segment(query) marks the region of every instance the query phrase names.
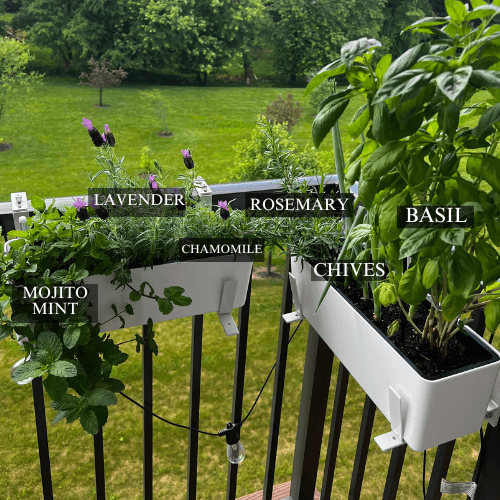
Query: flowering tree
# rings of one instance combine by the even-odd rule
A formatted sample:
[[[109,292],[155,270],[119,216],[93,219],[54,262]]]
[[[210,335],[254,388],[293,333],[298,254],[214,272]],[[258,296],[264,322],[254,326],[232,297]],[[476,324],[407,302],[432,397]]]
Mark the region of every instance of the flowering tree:
[[[92,57],[89,62],[90,74],[82,72],[79,78],[85,80],[89,80],[86,82],[80,82],[80,85],[87,85],[100,90],[100,98],[99,107],[103,107],[102,100],[102,91],[103,89],[113,85],[119,85],[123,79],[127,78],[127,73],[121,67],[117,70],[110,70],[108,61],[104,58],[100,62],[96,61]]]

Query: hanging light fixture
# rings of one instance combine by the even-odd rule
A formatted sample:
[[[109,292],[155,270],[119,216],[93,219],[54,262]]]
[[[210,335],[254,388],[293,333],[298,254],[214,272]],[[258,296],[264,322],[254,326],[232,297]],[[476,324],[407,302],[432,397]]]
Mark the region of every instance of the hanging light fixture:
[[[229,461],[233,464],[237,464],[241,463],[244,459],[245,455],[245,451],[243,446],[241,443],[238,428],[240,426],[236,426],[229,422],[228,422],[225,429],[224,429],[219,432],[219,436],[225,436],[227,445],[227,457]]]

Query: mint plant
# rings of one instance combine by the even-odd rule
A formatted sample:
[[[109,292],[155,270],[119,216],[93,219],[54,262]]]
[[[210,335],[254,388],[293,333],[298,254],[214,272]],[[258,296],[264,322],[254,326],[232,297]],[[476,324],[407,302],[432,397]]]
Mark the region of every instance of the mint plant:
[[[484,309],[487,329],[494,331],[500,323],[500,287],[495,284],[500,277],[500,257],[497,249],[500,245],[500,159],[495,155],[500,131],[500,26],[491,22],[500,12],[500,2],[486,3],[481,0],[472,0],[472,10],[458,0],[445,0],[448,16],[421,19],[405,29],[430,35],[428,40],[412,48],[393,61],[389,53],[373,65],[373,53],[381,45],[377,40],[363,38],[349,43],[342,48],[341,58],[327,66],[311,81],[307,93],[329,77],[344,73],[350,85],[322,101],[312,129],[314,142],[318,146],[345,111],[353,96],[362,96],[365,102],[354,114],[349,127],[350,136],[362,139],[345,168],[345,185],[359,184],[359,199],[366,212],[348,232],[344,254],[361,244],[374,261],[385,259],[391,272],[383,283],[372,282],[376,314],[382,304],[398,303],[411,324],[443,358],[447,356],[450,339],[468,322],[467,315],[477,309]],[[397,206],[474,207],[474,227],[432,227],[402,228],[397,225]],[[413,311],[429,294],[431,299],[428,315],[423,328],[413,324]],[[411,259],[407,270],[403,270],[403,259]]]

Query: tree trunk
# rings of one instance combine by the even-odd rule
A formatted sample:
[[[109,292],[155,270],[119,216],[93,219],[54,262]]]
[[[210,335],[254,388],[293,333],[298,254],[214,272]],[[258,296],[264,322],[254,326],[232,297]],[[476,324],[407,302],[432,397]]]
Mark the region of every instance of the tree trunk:
[[[102,90],[104,89],[100,88],[100,101],[99,106],[101,107],[103,106],[102,101]]]
[[[208,75],[207,71],[204,71],[203,74],[203,85],[206,86],[207,86],[208,82]]]
[[[71,64],[71,60],[68,60],[65,55],[62,55],[64,65],[65,69],[67,69],[69,68]]]
[[[245,50],[243,50],[242,55],[243,60],[244,72],[245,83],[248,85],[252,84],[251,83],[251,73],[250,60],[248,52]]]
[[[271,275],[271,263],[272,253],[270,250],[268,253],[267,268],[267,270],[266,275],[269,276]]]
[[[291,86],[295,86],[296,84],[296,76],[298,76],[294,73],[293,72],[290,76],[290,84]]]

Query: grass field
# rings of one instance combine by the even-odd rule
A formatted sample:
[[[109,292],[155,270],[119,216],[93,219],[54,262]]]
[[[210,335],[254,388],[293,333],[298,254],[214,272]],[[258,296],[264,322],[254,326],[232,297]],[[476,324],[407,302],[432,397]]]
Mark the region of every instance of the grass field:
[[[18,386],[11,381],[8,368],[21,357],[17,345],[9,340],[0,343],[0,385],[2,389],[3,410],[0,414],[0,447],[2,454],[0,465],[1,500],[42,499],[30,385]],[[109,500],[139,500],[142,496],[142,431],[141,410],[120,396],[117,406],[112,408],[104,433],[107,494]],[[187,425],[189,413],[190,319],[182,319],[157,324],[157,338],[160,354],[154,361],[154,409],[160,416]],[[225,337],[216,315],[208,314],[204,319],[200,428],[212,432],[222,429],[230,418],[235,339]],[[276,353],[282,285],[281,281],[253,280],[243,414],[248,411],[275,360]],[[83,431],[79,424],[60,423],[48,429],[55,496],[56,500],[85,500],[95,498],[92,450],[92,438]],[[154,483],[155,499],[185,499],[188,432],[154,420]],[[291,476],[308,327],[304,322],[289,347],[289,351],[275,485],[288,481]],[[238,472],[238,497],[262,489],[272,397],[272,377],[256,408],[242,430],[241,440],[246,450],[246,457]],[[332,498],[347,498],[365,394],[351,377],[349,387]],[[198,497],[202,500],[217,500],[224,497],[227,466],[224,439],[200,435]],[[372,438],[361,499],[378,499],[382,495],[390,454],[381,452]],[[457,441],[453,460],[448,475],[449,481],[470,481],[479,449],[478,433]],[[422,454],[408,449],[398,499],[422,499]],[[123,346],[131,358],[116,370],[116,376],[124,381],[127,395],[141,402],[141,358],[131,343]],[[338,360],[335,359],[317,485],[320,490],[332,412]],[[390,431],[390,425],[377,410],[372,436]],[[132,339],[138,328],[114,332],[113,336],[119,341]],[[435,450],[429,450],[427,461],[427,481],[430,476]],[[55,414],[46,398],[46,420],[50,423]],[[283,272],[284,258],[275,259],[279,270]],[[461,499],[461,495],[450,495],[450,499]]]
[[[88,87],[78,86],[78,79],[47,77],[42,85],[34,86],[31,92],[23,92],[10,101],[0,129],[0,137],[13,144],[13,148],[0,154],[1,174],[0,201],[7,201],[13,191],[27,191],[28,199],[35,194],[43,197],[76,195],[84,192],[89,186],[85,173],[98,170],[94,158],[94,148],[85,128],[81,125],[82,117],[89,118],[100,131],[104,131],[104,123],[108,124],[116,137],[116,155],[125,157],[124,167],[131,173],[140,173],[141,147],[150,146],[153,157],[169,169],[173,179],[185,170],[180,149],[192,148],[198,171],[211,184],[225,181],[225,171],[234,163],[232,148],[239,140],[250,138],[257,117],[278,94],[291,93],[306,106],[304,114],[292,131],[292,138],[300,148],[312,144],[311,131],[314,110],[302,99],[303,89],[223,88],[175,87],[169,86],[123,85],[103,90],[103,102],[110,107],[98,108],[92,105],[98,102],[99,91]],[[158,98],[167,103],[169,129],[175,136],[166,138],[156,136],[161,128],[154,112],[153,101]],[[347,113],[341,124],[347,155],[357,144],[347,137],[346,130],[349,121]],[[328,138],[319,150],[332,148]]]

